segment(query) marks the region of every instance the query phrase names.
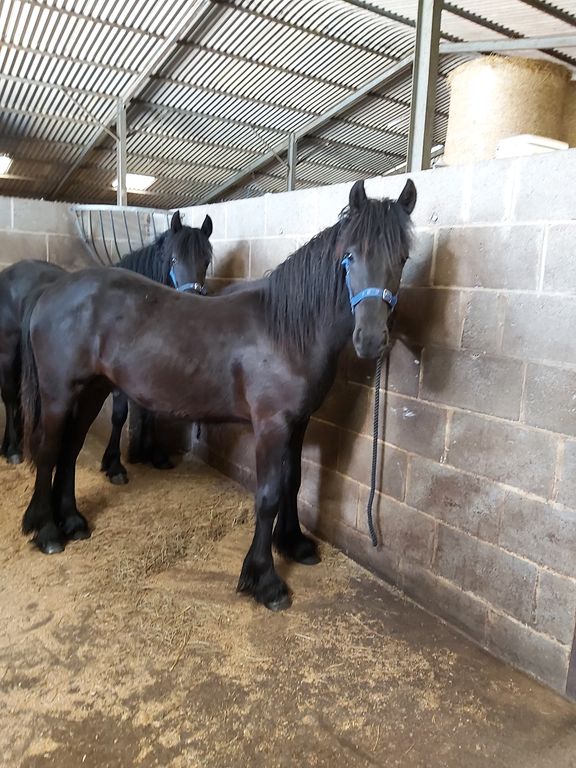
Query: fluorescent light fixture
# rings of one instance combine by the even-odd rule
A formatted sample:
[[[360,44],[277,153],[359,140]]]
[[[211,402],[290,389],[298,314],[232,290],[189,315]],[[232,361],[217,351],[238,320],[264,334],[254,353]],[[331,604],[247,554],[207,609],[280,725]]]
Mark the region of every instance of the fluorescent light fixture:
[[[145,191],[153,184],[156,179],[154,176],[138,174],[128,173],[126,175],[126,183],[127,191],[134,192],[141,192]],[[118,185],[118,180],[116,177],[112,183],[113,188],[117,189]]]
[[[7,155],[0,155],[0,175],[6,174],[10,167],[12,163],[12,158]]]

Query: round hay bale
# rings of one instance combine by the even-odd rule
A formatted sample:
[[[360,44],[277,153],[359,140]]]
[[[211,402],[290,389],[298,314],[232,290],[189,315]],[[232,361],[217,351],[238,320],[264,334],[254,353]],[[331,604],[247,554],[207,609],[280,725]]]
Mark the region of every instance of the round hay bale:
[[[519,134],[530,134],[563,140],[563,118],[565,95],[570,74],[564,66],[538,60],[496,56],[486,56],[466,63],[453,70],[449,76],[451,98],[444,158],[448,165],[472,162],[493,158],[500,139]]]
[[[564,110],[564,131],[563,140],[567,142],[570,147],[576,147],[576,81],[570,81],[567,86]]]

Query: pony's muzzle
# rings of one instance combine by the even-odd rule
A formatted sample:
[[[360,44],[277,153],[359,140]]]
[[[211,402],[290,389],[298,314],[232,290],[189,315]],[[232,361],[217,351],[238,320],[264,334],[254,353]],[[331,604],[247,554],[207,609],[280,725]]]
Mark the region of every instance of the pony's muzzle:
[[[380,357],[388,347],[390,342],[390,335],[387,327],[385,327],[383,333],[365,332],[361,325],[354,330],[353,337],[353,342],[356,353],[359,358],[375,359]]]

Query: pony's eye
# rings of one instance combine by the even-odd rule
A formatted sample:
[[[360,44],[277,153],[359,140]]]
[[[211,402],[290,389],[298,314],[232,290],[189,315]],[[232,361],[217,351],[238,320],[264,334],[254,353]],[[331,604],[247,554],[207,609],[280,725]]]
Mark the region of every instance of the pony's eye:
[[[353,263],[354,261],[354,254],[350,252],[349,251],[346,255],[346,257],[349,263]]]
[[[177,260],[173,255],[170,260],[171,265],[175,265]]]

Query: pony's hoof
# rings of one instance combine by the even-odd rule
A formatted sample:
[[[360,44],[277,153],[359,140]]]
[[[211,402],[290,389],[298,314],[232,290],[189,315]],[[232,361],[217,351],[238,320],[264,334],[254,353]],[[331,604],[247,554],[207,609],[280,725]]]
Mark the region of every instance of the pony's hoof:
[[[110,483],[117,485],[124,485],[128,483],[128,479],[127,474],[119,473],[112,476],[108,475]]]
[[[292,601],[289,594],[285,594],[280,597],[270,601],[264,603],[265,607],[274,612],[277,612],[288,609],[291,605]]]
[[[71,541],[79,540],[83,540],[87,539],[91,537],[91,532],[89,528],[81,529],[76,530],[71,534],[66,537]]]
[[[7,462],[12,465],[17,465],[21,463],[22,463],[22,457],[19,453],[15,453],[7,456]]]
[[[79,512],[75,512],[63,517],[60,523],[60,531],[67,540],[79,540],[89,538],[91,534],[90,529],[86,520]]]
[[[262,571],[251,563],[245,561],[242,570],[237,587],[237,591],[249,594],[259,603],[273,611],[281,611],[291,606],[291,595],[288,587],[277,575],[273,569]]]
[[[318,552],[318,545],[314,540],[303,534],[297,538],[282,539],[279,535],[275,535],[274,540],[274,544],[279,553],[284,557],[300,564],[307,565],[315,565],[321,562]]]
[[[55,539],[45,540],[36,536],[33,540],[33,542],[39,550],[43,553],[47,555],[56,554],[63,552],[65,548],[64,542],[60,540]]]

